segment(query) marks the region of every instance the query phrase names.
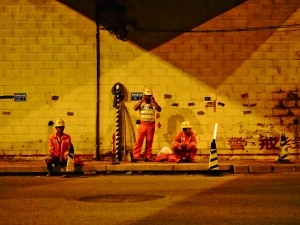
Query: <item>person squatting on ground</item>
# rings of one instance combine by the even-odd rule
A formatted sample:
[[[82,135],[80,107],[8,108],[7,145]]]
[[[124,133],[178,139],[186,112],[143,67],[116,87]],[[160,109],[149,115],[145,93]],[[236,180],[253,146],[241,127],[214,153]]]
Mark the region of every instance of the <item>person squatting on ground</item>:
[[[74,153],[74,149],[71,141],[71,137],[67,134],[64,133],[65,124],[63,120],[62,119],[58,119],[55,123],[56,133],[52,134],[49,138],[49,144],[48,142],[49,150],[48,154],[46,157],[45,161],[47,165],[47,168],[48,172],[47,176],[51,176],[52,174],[52,164],[59,165],[64,168],[67,164],[68,157],[69,153]],[[62,176],[66,178],[66,175]]]
[[[147,162],[151,161],[150,159],[152,152],[152,147],[155,129],[155,110],[159,112],[161,112],[161,108],[155,100],[152,90],[149,88],[145,88],[143,98],[139,101],[138,101],[134,107],[135,111],[139,110],[138,119],[140,122],[137,133],[135,147],[134,145],[133,151],[133,155],[132,162],[136,162],[140,160],[141,160],[141,151],[145,137],[146,137],[146,144],[145,148],[144,157],[145,162]]]
[[[181,127],[183,131],[175,135],[174,140],[172,144],[173,146],[173,150],[178,162],[195,162],[195,157],[197,150],[196,134],[192,131],[192,127],[188,121],[184,121],[181,125]]]

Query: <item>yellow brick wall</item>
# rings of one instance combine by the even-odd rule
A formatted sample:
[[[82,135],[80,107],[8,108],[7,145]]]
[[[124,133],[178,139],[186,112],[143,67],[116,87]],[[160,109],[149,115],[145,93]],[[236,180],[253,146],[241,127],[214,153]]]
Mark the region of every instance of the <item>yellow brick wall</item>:
[[[259,153],[271,158],[278,154],[279,138],[283,132],[289,139],[290,155],[298,155],[298,125],[294,125],[294,120],[298,118],[300,32],[295,28],[283,28],[241,31],[223,31],[229,29],[277,26],[300,23],[299,1],[261,0],[235,1],[240,3],[220,13],[216,7],[206,13],[205,8],[213,6],[205,2],[185,4],[171,4],[164,1],[154,0],[149,3],[142,1],[112,1],[117,5],[124,7],[127,17],[136,20],[138,28],[146,30],[136,30],[128,34],[128,41],[121,41],[105,30],[100,30],[100,61],[96,62],[96,22],[88,15],[95,15],[94,11],[82,13],[77,1],[70,1],[67,6],[58,0],[2,0],[0,4],[0,96],[11,95],[15,93],[27,93],[27,102],[15,102],[11,99],[0,99],[0,155],[30,155],[46,153],[48,136],[55,130],[47,123],[61,117],[66,121],[66,132],[72,136],[76,152],[82,154],[96,154],[96,100],[97,63],[100,65],[100,116],[99,139],[101,155],[109,153],[113,150],[112,138],[116,130],[116,111],[113,105],[112,87],[118,82],[123,84],[126,95],[124,103],[128,110],[129,116],[126,121],[126,147],[129,151],[133,148],[137,114],[133,109],[135,102],[130,99],[131,92],[142,92],[145,87],[152,87],[157,102],[162,106],[162,111],[158,117],[152,154],[156,154],[164,147],[170,147],[174,135],[180,131],[181,121],[190,120],[197,135],[199,155],[204,157],[208,155],[215,122],[219,123],[217,138],[217,147],[221,156],[235,158],[256,158]],[[150,30],[163,25],[172,28],[178,25],[157,7],[166,7],[174,16],[182,18],[179,25],[186,30],[186,24],[194,24],[184,32],[170,33]],[[199,13],[199,23],[195,25],[195,11],[191,4],[196,4],[208,18],[205,22]],[[244,140],[247,144],[243,148],[229,144],[237,140]],[[187,8],[191,10],[191,14],[179,15]],[[190,32],[188,31],[207,30],[207,32]],[[59,100],[52,100],[52,96],[58,96]],[[162,13],[153,16],[153,11]],[[216,107],[211,107],[216,100]],[[212,98],[208,102],[205,97]]]
[[[77,154],[95,154],[96,124],[96,44],[95,32],[96,28],[95,21],[90,19],[66,5],[54,0],[6,0],[0,2],[0,96],[11,96],[15,93],[27,93],[27,102],[16,102],[12,99],[0,99],[0,145],[1,155],[42,155],[46,153],[49,135],[55,131],[54,127],[47,126],[49,121],[54,121],[59,118],[65,120],[66,125],[65,132],[71,136]],[[58,100],[52,100],[52,96],[59,96]]]
[[[218,122],[217,145],[220,155],[225,157],[253,159],[262,154],[267,158],[277,158],[280,137],[283,132],[288,138],[290,156],[297,156],[298,125],[294,125],[294,120],[298,119],[299,77],[299,46],[300,34],[299,30],[292,28],[285,28],[239,31],[219,31],[241,28],[280,26],[290,24],[300,24],[299,1],[289,1],[249,0],[191,29],[192,30],[209,30],[209,32],[188,32],[180,34],[165,42],[158,42],[165,36],[166,41],[170,35],[166,32],[150,31],[152,27],[159,27],[159,23],[170,22],[160,14],[157,22],[154,18],[148,18],[150,9],[142,17],[140,13],[146,3],[132,1],[125,6],[128,18],[140,18],[137,22],[140,29],[144,27],[146,31],[136,30],[130,33],[127,42],[119,40],[112,34],[104,30],[100,30],[101,40],[100,54],[101,62],[101,117],[100,122],[101,148],[104,153],[112,150],[112,136],[115,132],[115,110],[112,106],[113,98],[111,89],[116,82],[123,83],[127,96],[124,102],[131,115],[131,120],[136,132],[135,122],[138,114],[132,109],[136,102],[130,100],[130,92],[140,92],[146,87],[152,87],[157,102],[163,107],[157,122],[153,150],[156,155],[163,147],[171,147],[171,142],[175,134],[180,131],[180,123],[185,120],[189,120],[193,124],[193,129],[197,134],[199,156],[208,156],[213,135],[214,124]],[[126,125],[126,148],[131,150],[135,141]],[[175,12],[185,7],[179,4],[171,4],[168,9]],[[232,143],[240,140],[245,141],[247,145],[236,148]],[[216,108],[206,107],[216,100]],[[211,101],[206,101],[204,97],[210,97]],[[284,109],[279,105],[283,101]],[[150,51],[144,48],[150,46]],[[165,98],[169,94],[172,98]],[[280,97],[274,97],[280,93]],[[182,18],[187,19],[183,14]]]

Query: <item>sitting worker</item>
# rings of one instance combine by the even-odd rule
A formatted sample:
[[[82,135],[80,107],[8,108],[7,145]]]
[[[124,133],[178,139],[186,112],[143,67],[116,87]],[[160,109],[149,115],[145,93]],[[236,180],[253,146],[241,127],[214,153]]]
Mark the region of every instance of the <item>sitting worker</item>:
[[[197,151],[197,147],[196,136],[194,132],[192,131],[192,127],[188,121],[184,121],[181,125],[181,127],[183,131],[178,133],[179,134],[175,135],[174,140],[172,144],[173,146],[173,150],[176,157],[178,163],[183,162],[195,162],[195,155]]]
[[[52,164],[59,165],[63,167],[67,166],[68,159],[70,156],[73,157],[74,149],[71,141],[71,137],[67,134],[64,133],[65,124],[63,120],[59,119],[55,122],[54,126],[55,124],[56,133],[52,134],[49,138],[49,151],[47,156],[46,157],[45,161],[47,165],[47,168],[48,172],[47,176],[51,176],[52,174]],[[64,178],[67,175],[63,175]]]

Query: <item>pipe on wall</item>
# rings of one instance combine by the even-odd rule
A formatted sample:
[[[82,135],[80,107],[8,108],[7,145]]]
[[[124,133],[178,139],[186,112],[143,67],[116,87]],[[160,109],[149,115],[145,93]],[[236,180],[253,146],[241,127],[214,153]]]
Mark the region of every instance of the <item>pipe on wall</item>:
[[[95,12],[96,30],[96,75],[96,100],[96,160],[99,161],[101,160],[100,155],[100,136],[99,132],[100,122],[100,28],[100,24],[98,12],[98,8],[97,6]],[[95,0],[95,3],[96,7],[98,2],[99,1]]]

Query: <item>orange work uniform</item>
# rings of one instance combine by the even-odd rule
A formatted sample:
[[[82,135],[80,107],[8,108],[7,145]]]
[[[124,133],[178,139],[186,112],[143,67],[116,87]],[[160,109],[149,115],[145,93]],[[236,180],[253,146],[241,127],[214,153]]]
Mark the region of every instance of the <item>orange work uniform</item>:
[[[176,135],[175,135],[173,143],[173,150],[175,155],[177,159],[179,159],[183,157],[189,157],[193,160],[196,154],[197,150],[196,144],[197,146],[196,136],[194,132],[191,132],[190,135],[187,135],[183,132],[181,132]],[[181,144],[182,143],[186,143],[187,145],[186,147],[182,147]]]
[[[133,158],[137,160],[140,160],[141,156],[141,151],[145,137],[146,137],[146,144],[145,148],[144,157],[146,159],[150,159],[152,152],[152,146],[154,137],[155,129],[155,106],[151,104],[142,104],[140,109],[139,112],[139,119],[141,122],[138,127],[138,129],[136,137],[136,141],[135,145],[133,149]],[[144,109],[148,110],[144,115],[143,113]]]
[[[64,133],[61,138],[56,135],[56,132],[49,137],[49,144],[48,142],[49,149],[49,153],[50,159],[48,156],[46,159],[46,163],[48,163],[53,162],[53,163],[65,161],[65,159],[67,156],[70,150],[71,144],[72,146],[71,138],[69,135]]]

